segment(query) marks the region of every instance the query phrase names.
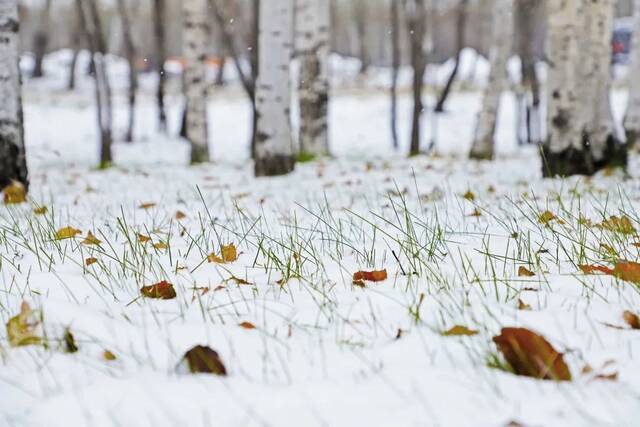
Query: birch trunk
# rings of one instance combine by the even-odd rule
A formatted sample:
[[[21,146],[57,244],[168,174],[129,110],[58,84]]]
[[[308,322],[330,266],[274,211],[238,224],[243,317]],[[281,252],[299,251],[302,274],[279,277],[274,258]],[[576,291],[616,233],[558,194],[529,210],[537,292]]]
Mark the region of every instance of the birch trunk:
[[[633,13],[633,34],[631,56],[631,63],[629,73],[629,102],[624,122],[624,126],[627,139],[627,145],[631,147],[635,144],[640,137],[640,0],[634,0]]]
[[[293,0],[270,0],[261,4],[260,13],[259,56],[259,71],[256,90],[256,96],[258,117],[257,126],[255,170],[256,176],[272,176],[286,174],[294,170],[295,158],[291,135],[290,112],[291,93],[290,74],[290,62],[292,55]]]
[[[616,136],[610,106],[611,75],[609,67],[611,55],[610,44],[613,25],[614,0],[549,0],[548,54],[549,61],[548,86],[549,91],[548,140],[543,149],[543,172],[545,176],[591,175],[608,166],[625,166],[627,161],[626,146],[622,145]]]
[[[478,116],[474,139],[470,154],[471,159],[490,159],[494,158],[495,134],[496,126],[502,92],[508,87],[508,74],[506,66],[512,47],[513,25],[512,11],[513,7],[513,0],[494,0],[493,5],[494,23],[500,23],[493,25],[492,44],[490,55],[490,68],[489,81],[484,94],[481,110]]]
[[[4,188],[13,181],[21,182],[26,188],[28,184],[27,168],[25,154],[23,122],[20,74],[18,64],[19,59],[18,50],[19,40],[18,36],[19,24],[17,0],[0,0],[0,100],[0,161],[0,189]]]
[[[330,0],[296,0],[296,29],[295,33],[296,51],[300,61],[299,91],[300,105],[300,133],[299,140],[301,153],[313,156],[329,156],[328,131],[329,71],[330,31]]]
[[[209,161],[207,113],[206,55],[207,51],[207,37],[208,33],[207,20],[207,0],[183,0],[183,51],[185,58],[184,81],[184,90],[186,98],[185,119],[185,135],[191,145],[191,162],[195,164]]]

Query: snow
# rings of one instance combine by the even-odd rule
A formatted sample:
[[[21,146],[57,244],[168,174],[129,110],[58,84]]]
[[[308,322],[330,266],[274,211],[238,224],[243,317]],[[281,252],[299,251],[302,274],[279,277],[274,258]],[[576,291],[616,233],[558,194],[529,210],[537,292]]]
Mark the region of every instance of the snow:
[[[629,179],[603,174],[592,179],[542,180],[536,147],[518,148],[514,141],[514,96],[506,93],[498,131],[498,159],[493,162],[465,161],[481,96],[477,89],[454,92],[447,113],[438,117],[436,155],[408,159],[390,149],[387,92],[345,79],[330,102],[333,159],[299,164],[292,176],[255,180],[248,157],[249,105],[237,85],[210,94],[212,164],[187,168],[188,144],[157,135],[152,75],[143,76],[135,144],[116,144],[114,168],[97,171],[98,150],[90,81],[81,75],[77,92],[66,92],[62,56],[53,55],[47,62],[48,78],[25,83],[26,137],[32,183],[30,205],[0,206],[0,321],[5,324],[25,299],[43,312],[49,347],[9,348],[3,331],[0,340],[0,425],[22,426],[396,425],[503,426],[514,420],[524,425],[635,426],[640,418],[640,332],[606,326],[621,325],[623,310],[640,311],[640,287],[606,276],[584,276],[575,264],[608,262],[599,245],[605,242],[626,259],[638,260],[632,237],[577,225],[579,213],[597,223],[607,216],[626,214],[638,228],[638,158],[633,155]],[[564,355],[575,379],[570,383],[540,382],[486,366],[495,349],[491,339],[504,326],[525,326],[545,336]],[[227,366],[229,377],[178,374],[176,367],[185,351],[198,343],[213,347]],[[116,133],[124,131],[126,74],[117,59],[110,68],[115,83]],[[83,246],[79,240],[52,241],[55,230],[68,225],[92,232],[103,242],[101,248]],[[174,284],[179,298],[167,302],[139,298],[139,288],[165,279]],[[390,279],[361,288],[352,285],[351,276],[356,270],[387,268]],[[238,261],[223,265],[203,263],[208,254],[233,241],[242,253]],[[409,94],[405,86],[400,99],[401,153],[408,152]],[[587,363],[597,371],[608,362],[619,378],[612,382],[580,372]],[[56,340],[70,327],[81,351],[66,355]],[[171,131],[178,128],[182,101],[175,90],[169,97]],[[480,331],[473,337],[444,337],[440,333],[458,323]],[[135,241],[137,232],[170,244],[168,252]],[[566,221],[546,227],[538,223],[537,214],[548,209]],[[620,91],[613,96],[617,119],[621,119],[626,95]],[[425,113],[426,142],[433,138],[433,117]],[[32,214],[34,203],[50,208],[45,217]],[[293,278],[281,286],[276,283],[290,265]],[[535,277],[517,277],[521,264],[535,272]],[[255,285],[224,284],[233,275]],[[381,70],[372,70],[372,80],[387,85]],[[101,356],[106,348],[118,357],[109,363]],[[237,326],[245,320],[257,325],[253,331]],[[99,263],[84,268],[85,258],[98,257]],[[473,202],[461,197],[469,189],[477,195]],[[531,306],[531,311],[518,310],[518,299]],[[177,210],[188,214],[184,220],[173,219]],[[158,205],[146,210],[138,206],[149,201]],[[433,93],[427,94],[427,105],[434,105]],[[477,208],[482,216],[468,216]]]

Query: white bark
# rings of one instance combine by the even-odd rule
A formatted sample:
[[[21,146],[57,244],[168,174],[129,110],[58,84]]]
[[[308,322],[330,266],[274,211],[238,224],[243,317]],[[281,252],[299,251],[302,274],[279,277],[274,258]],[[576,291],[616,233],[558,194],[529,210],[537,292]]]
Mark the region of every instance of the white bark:
[[[640,0],[634,0],[633,19],[633,35],[631,53],[631,63],[629,73],[629,102],[624,123],[624,127],[627,134],[628,143],[634,144],[640,135]]]
[[[547,56],[549,65],[547,81],[548,97],[548,139],[547,143],[548,149],[551,153],[561,153],[572,147],[581,150],[581,134],[579,126],[577,98],[577,78],[579,53],[578,48],[578,14],[579,0],[548,0],[547,4],[548,10]]]
[[[317,156],[329,155],[328,134],[329,66],[330,40],[330,0],[296,0],[295,40],[296,50],[300,63],[299,95],[300,101],[300,152]]]
[[[485,159],[491,159],[494,155],[494,139],[498,112],[502,93],[508,87],[508,72],[506,66],[512,48],[513,30],[513,0],[494,0],[493,5],[494,23],[499,23],[493,25],[492,44],[490,55],[490,63],[491,67],[488,84],[485,90],[481,110],[478,116],[474,139],[470,155],[472,158]]]
[[[0,190],[14,180],[27,184],[27,173],[25,157],[20,74],[18,64],[19,59],[18,52],[18,34],[19,24],[17,0],[0,0]]]
[[[263,0],[260,10],[259,25],[260,29],[259,40],[259,72],[256,89],[256,104],[258,116],[256,142],[256,158],[255,171],[257,176],[281,175],[290,172],[294,166],[294,151],[291,134],[290,113],[291,92],[290,73],[290,63],[292,55],[293,17],[293,0]]]
[[[603,159],[607,143],[614,135],[615,131],[610,101],[611,83],[610,61],[611,57],[611,37],[613,29],[614,7],[613,0],[589,0],[582,3],[583,34],[580,38],[581,42],[580,81],[579,87],[580,103],[580,124],[584,137],[595,162]]]
[[[193,164],[209,161],[207,111],[206,59],[208,30],[207,23],[207,0],[182,0],[183,8],[183,50],[185,59],[184,80],[184,90],[186,98],[185,119],[185,130],[186,138],[191,142],[191,159]]]

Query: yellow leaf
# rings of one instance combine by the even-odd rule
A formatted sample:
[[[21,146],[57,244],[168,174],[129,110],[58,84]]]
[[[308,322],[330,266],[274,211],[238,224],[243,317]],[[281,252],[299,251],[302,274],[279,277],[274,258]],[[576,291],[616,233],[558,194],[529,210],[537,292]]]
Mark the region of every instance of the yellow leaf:
[[[138,241],[141,243],[146,243],[152,240],[151,237],[142,234],[138,234]]]
[[[521,277],[531,277],[535,276],[535,273],[529,270],[523,266],[520,266],[518,270],[518,276]]]
[[[23,184],[17,181],[11,181],[13,182],[3,189],[4,197],[4,203],[7,205],[24,203],[26,200],[26,190]]]
[[[479,332],[476,330],[469,329],[468,327],[460,325],[457,325],[446,331],[441,334],[444,336],[473,336],[478,334]]]
[[[155,249],[162,250],[164,250],[168,248],[168,245],[166,243],[162,242],[158,242],[153,245]]]
[[[603,229],[614,232],[622,234],[636,234],[636,230],[631,221],[627,216],[618,217],[616,216],[611,216],[610,218],[605,220],[600,224],[598,226]]]
[[[475,194],[470,190],[467,191],[467,192],[463,194],[463,198],[469,201],[474,201],[476,198]]]
[[[48,212],[48,208],[46,206],[42,206],[33,209],[34,214],[39,215],[44,215]]]
[[[112,361],[116,360],[116,357],[114,353],[113,353],[109,350],[104,350],[103,353],[103,358],[108,361]]]
[[[98,259],[93,257],[92,257],[85,259],[85,265],[88,266],[89,266],[98,262]]]
[[[551,212],[547,210],[539,215],[538,218],[539,223],[544,224],[542,225],[547,225],[552,221],[556,219],[556,215]]]
[[[40,323],[37,313],[33,311],[27,303],[23,301],[20,314],[11,318],[6,325],[7,333],[10,346],[14,347],[40,344],[42,341],[41,337],[37,334],[37,329]]]
[[[208,262],[222,264],[234,262],[238,259],[238,255],[237,250],[234,244],[227,245],[223,245],[221,248],[220,255],[214,254],[210,254],[207,258]]]
[[[85,245],[100,245],[101,241],[98,239],[96,237],[91,231],[89,231],[86,237],[81,243]]]
[[[70,239],[73,238],[79,234],[81,234],[81,230],[76,229],[72,227],[68,226],[60,229],[56,232],[56,240]]]

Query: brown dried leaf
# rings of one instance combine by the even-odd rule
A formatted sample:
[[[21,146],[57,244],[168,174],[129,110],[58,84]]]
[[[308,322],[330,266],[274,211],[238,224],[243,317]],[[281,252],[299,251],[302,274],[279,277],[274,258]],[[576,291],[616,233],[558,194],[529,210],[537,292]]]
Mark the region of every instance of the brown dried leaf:
[[[153,239],[149,236],[141,234],[138,234],[138,241],[143,244],[148,242],[152,240]]]
[[[612,216],[608,219],[605,219],[598,227],[606,230],[622,234],[629,235],[636,234],[636,230],[631,220],[626,216],[616,217],[618,216]]]
[[[102,242],[90,231],[89,230],[86,237],[81,243],[85,245],[94,245],[99,246]]]
[[[107,361],[113,361],[117,358],[114,353],[107,349],[105,349],[102,354],[103,358]]]
[[[250,330],[255,329],[256,329],[256,327],[253,323],[246,321],[239,323],[239,327]]]
[[[74,337],[70,329],[71,328],[66,328],[63,339],[65,352],[70,353],[74,353],[78,352],[79,349],[77,345]]]
[[[353,274],[353,282],[359,281],[363,281],[380,282],[386,280],[388,277],[387,271],[385,268],[384,270],[374,271],[359,271]]]
[[[168,249],[168,245],[166,243],[162,242],[158,242],[153,245],[154,248],[158,250],[164,250]]]
[[[180,211],[177,211],[175,214],[175,219],[177,220],[181,220],[187,217],[187,216],[184,212]]]
[[[500,335],[493,338],[493,340],[513,370],[515,374],[540,379],[548,379],[560,381],[570,381],[572,377],[569,369],[565,362],[561,353],[557,352],[545,338],[525,328],[503,328]]]
[[[48,212],[48,208],[45,206],[41,206],[33,209],[34,214],[37,215],[44,215]]]
[[[622,261],[616,263],[612,272],[613,275],[618,278],[625,281],[632,282],[636,284],[640,284],[640,263],[633,262],[629,261]]]
[[[42,338],[37,334],[37,330],[40,323],[38,313],[33,311],[30,307],[28,303],[24,302],[21,305],[21,310],[19,314],[9,319],[6,328],[10,346],[15,347],[31,345],[37,345],[42,342]]]
[[[202,346],[198,345],[186,352],[183,359],[187,363],[191,373],[207,373],[222,376],[226,376],[227,372],[225,367],[217,352],[207,346]]]
[[[98,259],[94,257],[90,257],[86,259],[85,260],[85,266],[87,266],[87,267],[98,262]]]
[[[141,209],[147,210],[155,207],[156,205],[156,203],[150,202],[148,203],[143,203],[138,207]]]
[[[589,265],[579,265],[580,270],[585,274],[590,275],[594,274],[596,272],[600,272],[609,275],[613,274],[613,270],[609,268],[603,266]]]
[[[474,193],[470,190],[468,190],[468,191],[464,193],[462,197],[467,200],[470,201],[475,201],[476,197]]]
[[[166,281],[161,281],[159,283],[141,288],[141,293],[144,297],[158,299],[168,300],[176,298],[177,294],[172,284]]]
[[[535,273],[529,270],[523,266],[520,266],[518,270],[518,276],[521,277],[531,277],[535,276]]]
[[[81,230],[76,229],[72,227],[68,226],[60,229],[57,231],[55,236],[56,240],[61,240],[74,238],[79,234],[81,234]]]
[[[632,328],[630,329],[640,330],[640,317],[636,314],[628,310],[626,310],[623,314],[623,318],[625,322],[626,323]]]

